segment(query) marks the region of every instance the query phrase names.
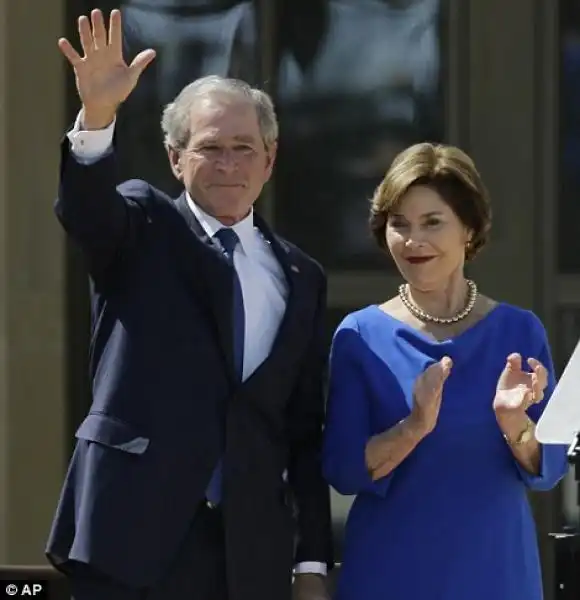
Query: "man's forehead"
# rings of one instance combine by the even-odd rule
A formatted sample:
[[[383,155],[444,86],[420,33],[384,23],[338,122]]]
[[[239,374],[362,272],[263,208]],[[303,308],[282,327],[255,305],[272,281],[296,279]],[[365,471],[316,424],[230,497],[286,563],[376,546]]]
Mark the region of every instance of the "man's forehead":
[[[196,128],[192,133],[192,140],[197,143],[224,140],[229,140],[247,143],[256,143],[260,138],[259,133],[246,132],[232,128],[208,127],[204,127],[200,128]]]
[[[250,132],[255,129],[259,128],[257,112],[255,106],[248,101],[233,99],[217,99],[209,98],[204,99],[197,103],[192,107],[191,120],[196,130],[205,129],[220,130],[237,128],[245,129]]]

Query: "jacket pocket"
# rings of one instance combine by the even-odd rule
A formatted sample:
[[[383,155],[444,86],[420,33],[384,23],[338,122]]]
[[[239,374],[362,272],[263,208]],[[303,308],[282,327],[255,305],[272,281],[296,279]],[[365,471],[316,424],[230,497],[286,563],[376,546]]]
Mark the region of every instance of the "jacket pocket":
[[[149,446],[149,438],[139,435],[131,425],[114,417],[100,413],[89,413],[76,431],[75,438],[100,444],[116,450],[138,455],[143,454]]]

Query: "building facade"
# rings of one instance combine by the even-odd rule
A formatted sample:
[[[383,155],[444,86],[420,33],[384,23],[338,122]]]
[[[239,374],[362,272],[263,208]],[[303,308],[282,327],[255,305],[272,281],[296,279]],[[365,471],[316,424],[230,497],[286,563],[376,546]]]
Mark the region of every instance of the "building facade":
[[[160,109],[191,79],[210,73],[230,74],[262,86],[275,97],[282,135],[276,175],[260,202],[260,211],[285,235],[319,258],[329,273],[328,336],[345,313],[393,294],[399,281],[393,267],[373,248],[366,230],[367,200],[397,150],[424,139],[458,144],[473,156],[491,192],[494,211],[493,240],[469,272],[486,294],[537,311],[549,331],[557,367],[561,370],[580,336],[580,203],[580,172],[575,163],[580,157],[580,20],[572,0],[302,0],[127,0],[121,3],[99,0],[10,0],[0,3],[0,367],[0,563],[43,563],[43,545],[78,423],[87,407],[86,348],[88,340],[87,282],[78,256],[66,241],[51,211],[57,187],[60,137],[78,109],[72,77],[55,44],[59,36],[75,36],[75,18],[95,7],[107,11],[120,5],[124,13],[126,51],[129,57],[149,46],[159,53],[119,116],[121,174],[146,178],[170,192],[177,192],[164,156],[159,128]],[[547,533],[577,517],[572,481],[558,492],[533,497],[548,577],[551,571]],[[333,497],[340,554],[340,530],[351,500]]]

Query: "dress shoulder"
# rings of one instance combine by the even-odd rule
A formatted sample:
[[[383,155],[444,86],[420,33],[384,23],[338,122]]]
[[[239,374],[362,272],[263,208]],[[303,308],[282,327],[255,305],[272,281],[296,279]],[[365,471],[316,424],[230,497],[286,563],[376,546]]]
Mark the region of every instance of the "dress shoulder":
[[[510,304],[504,303],[499,306],[503,309],[503,325],[511,330],[514,334],[543,343],[547,337],[546,330],[539,316],[531,310]]]
[[[373,312],[378,308],[374,305],[370,305],[347,314],[339,324],[334,335],[340,331],[347,329],[353,330],[360,334],[365,327],[374,320],[373,317]]]

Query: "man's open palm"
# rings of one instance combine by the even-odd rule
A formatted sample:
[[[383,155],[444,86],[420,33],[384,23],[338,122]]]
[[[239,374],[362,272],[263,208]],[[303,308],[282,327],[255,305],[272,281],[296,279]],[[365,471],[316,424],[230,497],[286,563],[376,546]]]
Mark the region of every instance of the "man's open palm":
[[[140,52],[128,66],[124,59],[122,49],[122,31],[121,14],[118,9],[111,12],[108,34],[102,11],[93,9],[90,20],[85,16],[79,17],[78,26],[80,41],[84,54],[82,58],[67,39],[61,38],[58,43],[60,50],[70,63],[75,71],[77,89],[85,110],[97,114],[114,114],[121,103],[125,101],[136,85],[141,73],[155,57],[155,50],[149,49]]]

